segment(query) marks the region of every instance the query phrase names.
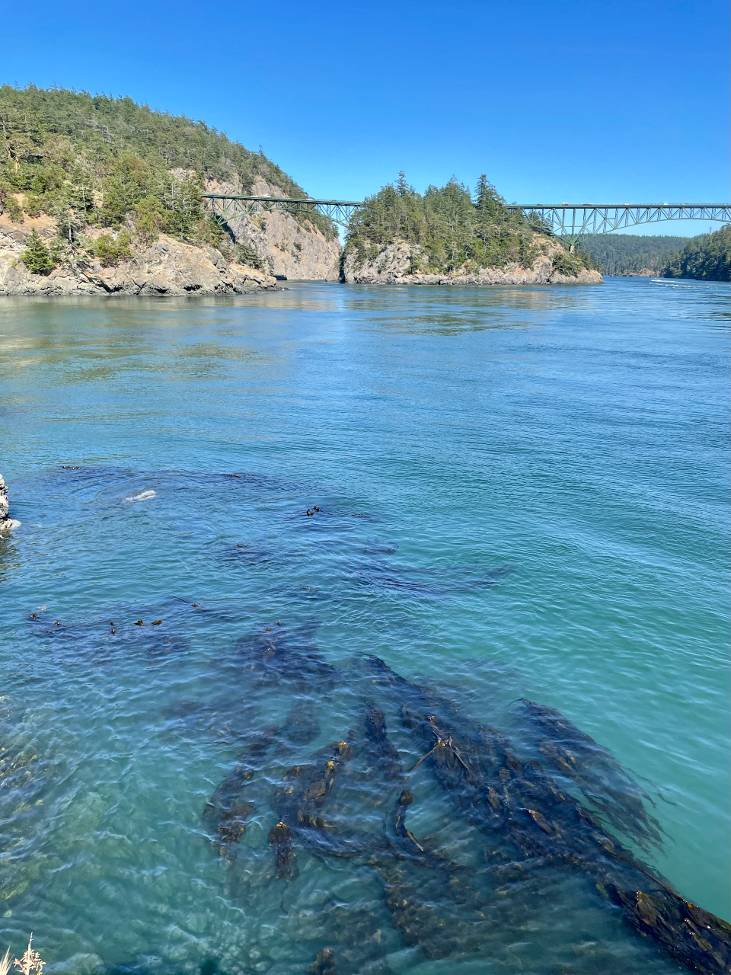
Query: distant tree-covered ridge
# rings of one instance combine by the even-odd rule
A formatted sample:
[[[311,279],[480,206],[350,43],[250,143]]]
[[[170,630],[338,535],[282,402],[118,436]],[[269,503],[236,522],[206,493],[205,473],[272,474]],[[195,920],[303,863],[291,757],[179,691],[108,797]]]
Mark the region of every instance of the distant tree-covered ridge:
[[[452,178],[444,187],[431,186],[422,194],[413,189],[402,173],[393,185],[387,185],[364,203],[351,220],[346,240],[345,264],[358,267],[373,261],[396,243],[409,247],[409,274],[414,275],[473,274],[487,268],[501,268],[507,265],[530,267],[547,248],[553,251],[553,263],[560,272],[568,276],[576,275],[587,267],[582,255],[568,253],[555,239],[550,239],[545,226],[506,206],[505,202],[484,176],[480,177],[474,199],[467,188]]]
[[[717,231],[692,238],[675,258],[671,259],[662,270],[662,275],[666,277],[676,277],[720,281],[731,281],[731,225],[726,225]]]
[[[675,236],[615,234],[588,234],[580,237],[578,248],[597,269],[607,275],[627,275],[647,273],[659,274],[668,261],[678,253],[689,239]]]
[[[72,244],[89,228],[100,228],[115,232],[124,227],[132,236],[150,240],[162,232],[189,242],[215,243],[222,239],[222,229],[205,210],[200,199],[207,180],[233,183],[246,193],[259,177],[284,195],[305,196],[304,191],[261,152],[253,152],[202,123],[154,111],[127,98],[114,98],[64,90],[22,89],[0,86],[0,210],[16,221],[46,213],[57,222],[60,243]],[[333,224],[316,213],[300,218],[319,228],[330,240],[336,236]]]

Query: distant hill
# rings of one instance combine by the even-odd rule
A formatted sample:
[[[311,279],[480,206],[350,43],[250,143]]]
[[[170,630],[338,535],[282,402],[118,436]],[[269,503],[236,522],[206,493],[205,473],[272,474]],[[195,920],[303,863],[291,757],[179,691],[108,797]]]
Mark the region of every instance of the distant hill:
[[[200,199],[204,191],[306,197],[306,193],[284,171],[262,153],[252,151],[201,122],[157,112],[131,100],[71,91],[1,86],[0,91],[0,226],[6,231],[4,267],[0,267],[0,290],[35,289],[38,276],[52,276],[60,289],[86,288],[85,265],[91,261],[95,285],[103,286],[98,269],[127,264],[138,260],[161,236],[174,241],[177,255],[187,254],[193,267],[201,256],[189,248],[214,248],[227,265],[294,277],[336,277],[339,247],[334,223],[319,214],[256,213],[238,220],[235,227],[213,218]],[[29,233],[34,235],[20,260],[35,277],[21,280],[15,244],[25,242]],[[208,263],[225,270],[216,255],[206,251]],[[200,287],[207,289],[216,276],[211,272]],[[72,272],[62,283],[57,267]],[[199,290],[195,281],[190,282],[190,290]]]
[[[598,270],[607,275],[660,274],[662,269],[684,246],[688,241],[687,237],[656,235],[603,234],[582,236],[579,241],[578,248]]]
[[[717,231],[692,238],[678,255],[671,259],[662,270],[663,277],[676,277],[720,281],[731,281],[731,225],[726,225]]]

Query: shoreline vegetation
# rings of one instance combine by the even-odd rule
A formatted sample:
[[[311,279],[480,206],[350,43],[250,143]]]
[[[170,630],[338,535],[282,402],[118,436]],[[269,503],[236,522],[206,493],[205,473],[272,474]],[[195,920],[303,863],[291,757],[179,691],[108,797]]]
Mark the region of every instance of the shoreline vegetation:
[[[572,254],[542,226],[508,210],[492,186],[482,176],[474,205],[467,188],[454,181],[420,195],[407,185],[404,176],[372,197],[352,221],[343,254],[334,223],[321,215],[258,210],[224,219],[205,209],[203,192],[305,197],[305,191],[261,152],[253,152],[202,123],[155,112],[130,100],[69,91],[0,87],[0,295],[145,295],[240,294],[275,286],[277,279],[368,281],[374,283],[501,284],[598,283],[602,277],[579,255]]]
[[[677,236],[618,234],[610,234],[591,234],[581,235],[576,247],[586,258],[589,263],[603,274],[614,276],[659,276],[665,265],[677,255],[689,239]]]
[[[511,210],[485,176],[480,177],[474,198],[456,179],[418,194],[403,175],[368,199],[351,219],[342,251],[334,222],[319,214],[256,209],[223,219],[206,209],[203,192],[303,197],[307,193],[261,151],[255,153],[204,124],[154,111],[131,100],[70,91],[2,86],[0,90],[0,295],[143,295],[240,294],[275,287],[277,279],[324,280],[377,284],[500,285],[601,283],[601,273],[634,273],[728,281],[731,267],[731,228],[691,239],[681,252],[682,238],[610,236],[583,239],[574,254],[539,220]]]
[[[729,281],[731,277],[731,227],[725,226],[717,231],[690,238],[659,235],[606,234],[585,235],[580,238],[577,247],[589,263],[604,274],[620,276],[674,277],[702,280]]]
[[[725,225],[717,231],[690,239],[680,253],[668,262],[661,272],[663,277],[727,282],[731,280],[731,225]]]
[[[265,213],[259,210],[224,222],[205,209],[203,192],[250,193],[258,195],[305,195],[303,189],[261,152],[253,152],[206,125],[150,110],[131,101],[62,90],[20,89],[0,86],[0,294],[118,294],[167,295],[241,293],[275,285],[275,276],[336,280],[340,248],[334,223],[318,214]]]
[[[582,255],[572,253],[539,221],[507,208],[503,199],[484,175],[479,178],[474,201],[467,187],[453,179],[442,187],[430,186],[422,195],[412,188],[402,172],[395,184],[382,187],[351,219],[341,263],[341,279],[347,282],[377,284],[396,284],[400,283],[476,285],[511,284],[592,284],[601,282],[601,276]]]

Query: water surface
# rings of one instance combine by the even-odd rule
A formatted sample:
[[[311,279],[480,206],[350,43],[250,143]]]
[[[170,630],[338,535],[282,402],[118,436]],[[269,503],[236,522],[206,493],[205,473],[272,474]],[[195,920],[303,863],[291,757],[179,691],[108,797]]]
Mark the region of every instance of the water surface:
[[[420,973],[674,971],[676,967],[635,936],[578,881],[551,876],[548,889],[516,891],[513,915],[485,927],[484,945],[436,960],[405,944],[386,911],[382,884],[365,865],[299,855],[295,881],[272,880],[270,795],[284,767],[349,734],[361,709],[356,661],[374,653],[408,678],[437,684],[475,718],[522,735],[514,703],[523,696],[557,708],[619,758],[653,796],[665,843],[644,856],[691,900],[731,918],[728,840],[728,416],[729,286],[717,284],[613,280],[596,288],[388,289],[311,284],[233,300],[3,300],[0,304],[0,460],[22,528],[0,546],[2,915],[0,938],[18,948],[31,929],[45,958],[73,969],[130,964],[151,972],[194,971],[213,957],[224,972],[304,973],[321,946],[341,943],[352,970]],[[283,722],[299,698],[312,704],[318,728],[312,741],[271,756],[233,866],[217,855],[200,814],[254,732]],[[242,667],[237,641],[279,623],[341,672],[334,688],[286,683],[255,694]],[[467,863],[473,852],[423,764],[413,774],[413,830]],[[392,734],[407,767],[419,752],[395,723]],[[374,830],[383,813],[371,795],[361,816]]]

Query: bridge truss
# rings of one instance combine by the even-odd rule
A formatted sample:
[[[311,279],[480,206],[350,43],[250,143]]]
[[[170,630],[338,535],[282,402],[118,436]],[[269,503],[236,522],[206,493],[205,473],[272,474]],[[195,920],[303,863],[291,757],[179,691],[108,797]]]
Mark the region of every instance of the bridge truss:
[[[570,203],[552,204],[544,203],[522,204],[507,204],[509,210],[520,210],[528,217],[535,217],[537,224],[552,233],[567,239],[573,244],[581,236],[587,234],[605,234],[638,225],[673,220],[691,220],[731,222],[731,204],[655,203],[633,204],[629,203],[617,204]],[[204,198],[215,213],[225,219],[238,215],[270,210],[277,208],[293,213],[321,213],[346,230],[354,212],[365,204],[361,201],[302,199],[267,196],[216,194],[205,194]]]
[[[573,242],[580,236],[586,234],[606,234],[633,226],[672,220],[697,220],[731,222],[731,204],[671,204],[667,203],[655,204],[573,204],[569,203],[555,204],[536,203],[532,204],[509,204],[509,209],[522,211],[528,217],[535,216],[546,229]]]
[[[205,194],[204,199],[208,201],[214,213],[226,219],[236,215],[248,214],[275,209],[281,209],[291,213],[319,213],[328,218],[341,227],[346,230],[351,217],[355,210],[364,204],[360,201],[323,200],[284,198],[264,196],[229,195],[221,194]]]

